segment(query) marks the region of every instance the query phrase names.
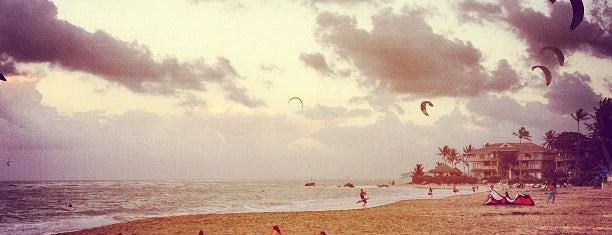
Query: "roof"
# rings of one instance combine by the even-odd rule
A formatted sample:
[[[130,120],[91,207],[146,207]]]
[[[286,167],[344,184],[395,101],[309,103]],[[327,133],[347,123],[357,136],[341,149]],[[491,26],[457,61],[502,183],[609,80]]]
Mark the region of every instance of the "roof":
[[[428,171],[430,173],[452,173],[455,171],[447,165],[446,164],[442,164],[433,169]]]
[[[458,167],[452,168],[445,164],[442,164],[433,169],[428,171],[430,173],[444,173],[459,174],[463,174],[463,173],[460,169],[456,168]]]
[[[527,143],[499,143],[491,144],[487,146],[482,148],[476,149],[465,154],[485,154],[493,152],[508,151],[527,153],[541,152],[548,153],[553,153],[553,151],[545,148],[539,145],[529,142]]]

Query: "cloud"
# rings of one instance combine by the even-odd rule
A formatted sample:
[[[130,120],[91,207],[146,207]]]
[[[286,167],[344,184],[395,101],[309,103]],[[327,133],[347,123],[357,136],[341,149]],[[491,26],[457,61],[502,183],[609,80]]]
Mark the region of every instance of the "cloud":
[[[549,46],[557,46],[567,54],[580,50],[586,50],[596,57],[612,58],[612,37],[609,27],[604,27],[611,22],[603,23],[599,20],[588,22],[590,12],[595,20],[608,18],[605,14],[610,11],[609,6],[605,3],[598,1],[592,11],[585,9],[585,19],[575,30],[568,30],[572,15],[572,10],[569,1],[558,1],[553,4],[548,4],[551,10],[549,16],[533,8],[524,8],[516,1],[502,1],[498,4],[484,3],[472,0],[459,2],[458,7],[461,18],[475,22],[480,22],[484,19],[493,22],[500,22],[504,24],[508,24],[515,33],[528,44],[528,51],[533,59],[538,60],[540,47]]]
[[[536,133],[543,133],[547,130],[567,130],[575,125],[570,118],[565,118],[554,112],[552,112],[546,104],[539,102],[528,102],[524,104],[520,104],[512,98],[506,95],[496,96],[498,95],[483,95],[469,98],[466,106],[470,112],[474,115],[473,119],[474,123],[491,131],[504,126],[515,126],[517,130],[519,126],[524,126],[533,129],[537,129]]]
[[[307,4],[314,7],[318,5],[328,5],[332,4],[346,6],[353,6],[359,4],[372,5],[377,6],[386,3],[393,2],[390,0],[304,0],[304,4]]]
[[[205,90],[207,84],[217,84],[228,89],[231,97],[241,97],[232,99],[250,105],[258,104],[254,100],[246,98],[245,90],[235,88],[238,75],[228,59],[219,56],[216,62],[209,64],[202,58],[191,61],[180,61],[175,57],[167,56],[158,61],[154,57],[150,49],[136,41],[132,42],[121,41],[101,30],[91,33],[81,28],[63,20],[57,19],[57,9],[54,4],[48,1],[1,1],[0,6],[0,33],[2,37],[0,41],[0,67],[4,72],[15,73],[14,63],[41,63],[46,62],[66,69],[86,72],[97,75],[111,81],[125,86],[135,92],[154,94],[174,94],[181,90]]]
[[[335,107],[318,104],[313,108],[306,109],[302,112],[305,117],[316,120],[340,120],[349,118],[360,117],[367,117],[372,115],[372,111],[368,109],[349,109],[342,107]]]
[[[324,75],[328,76],[334,72],[332,70],[326,61],[324,56],[320,53],[302,53],[299,57],[300,61],[301,61],[306,65],[314,69],[320,73]]]
[[[492,76],[480,63],[483,58],[479,50],[470,43],[455,39],[448,39],[444,35],[436,34],[419,13],[409,12],[401,15],[395,14],[387,9],[372,17],[373,28],[370,32],[359,28],[354,18],[329,12],[322,12],[317,19],[317,38],[326,46],[330,48],[342,59],[349,60],[365,77],[363,84],[380,87],[388,87],[396,92],[417,94],[433,96],[472,96],[489,91],[501,91],[509,89],[516,80]],[[500,62],[497,73],[502,72],[509,75],[511,69],[507,62]]]
[[[572,74],[564,73],[563,75],[555,76],[553,84],[551,84],[550,90],[544,95],[549,101],[548,106],[550,110],[562,114],[567,114],[574,113],[577,109],[582,108],[588,111],[597,106],[599,101],[604,98],[599,95],[595,94],[589,85],[590,79],[588,75],[577,73]]]
[[[315,70],[321,74],[325,76],[334,78],[335,77],[347,77],[351,75],[351,71],[347,69],[338,69],[332,64],[327,62],[324,56],[318,52],[313,53],[301,53],[299,57],[300,61],[302,61],[306,66],[311,68]]]

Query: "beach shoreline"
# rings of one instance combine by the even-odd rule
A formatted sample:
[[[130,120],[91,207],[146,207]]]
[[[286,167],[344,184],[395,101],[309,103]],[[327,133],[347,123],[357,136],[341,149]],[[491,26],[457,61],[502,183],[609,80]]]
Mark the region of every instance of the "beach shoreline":
[[[142,219],[72,232],[60,233],[65,235],[75,234],[196,234],[201,230],[206,234],[268,234],[274,225],[280,226],[286,234],[317,234],[323,230],[328,234],[462,234],[487,233],[522,234],[556,234],[560,233],[581,234],[612,234],[612,210],[609,205],[612,200],[612,188],[608,186],[601,189],[585,187],[560,188],[555,203],[547,203],[545,192],[537,189],[519,189],[524,193],[529,194],[535,202],[536,206],[482,206],[489,192],[482,189],[477,193],[437,199],[417,199],[401,201],[385,205],[364,209],[286,212],[267,212],[189,215]],[[513,197],[517,190],[512,188],[508,193]]]

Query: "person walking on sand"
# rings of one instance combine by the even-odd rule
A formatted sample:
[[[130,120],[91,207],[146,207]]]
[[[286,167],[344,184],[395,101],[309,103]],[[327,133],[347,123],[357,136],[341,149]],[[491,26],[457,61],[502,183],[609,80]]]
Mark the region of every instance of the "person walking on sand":
[[[552,198],[552,201],[553,205],[555,200],[556,194],[556,186],[554,182],[551,182],[551,183],[547,185],[548,193],[547,191],[548,196],[547,203],[550,203]]]
[[[428,195],[431,197],[433,197],[433,191],[431,187],[429,187]]]
[[[357,201],[357,203],[363,202],[363,206],[362,208],[366,209],[367,200],[370,198],[366,198],[366,193],[362,188],[360,191],[360,196],[361,200]]]
[[[270,234],[271,235],[284,235],[284,233],[282,229],[277,225],[276,225],[274,226],[273,227],[273,228]]]

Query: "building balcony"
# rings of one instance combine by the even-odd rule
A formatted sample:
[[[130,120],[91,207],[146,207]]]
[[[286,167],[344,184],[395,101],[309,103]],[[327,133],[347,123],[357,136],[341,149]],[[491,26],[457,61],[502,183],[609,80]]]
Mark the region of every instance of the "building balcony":
[[[481,166],[477,167],[475,166],[471,168],[474,170],[495,170],[498,168],[495,166]]]

